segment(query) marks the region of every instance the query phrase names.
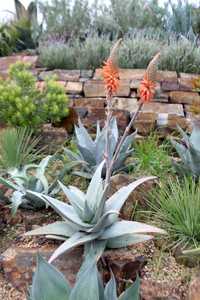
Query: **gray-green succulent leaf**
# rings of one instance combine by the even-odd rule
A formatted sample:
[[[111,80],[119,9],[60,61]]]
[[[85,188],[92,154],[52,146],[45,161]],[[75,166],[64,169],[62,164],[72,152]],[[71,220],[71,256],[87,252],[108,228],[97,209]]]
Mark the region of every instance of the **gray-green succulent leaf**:
[[[14,191],[10,199],[11,205],[12,213],[16,213],[17,209],[20,207],[28,209],[39,209],[44,208],[47,203],[41,196],[42,194],[51,195],[51,193],[56,192],[57,185],[54,185],[54,191],[49,184],[45,174],[46,169],[50,161],[54,157],[48,156],[41,160],[41,161],[38,165],[34,164],[30,164],[25,166],[18,169],[16,168],[8,171],[9,179],[0,178],[0,182],[6,186]],[[35,192],[39,194],[30,193]],[[34,172],[29,172],[31,170]]]
[[[138,276],[134,283],[117,298],[117,286],[112,270],[110,281],[106,285],[104,290],[103,282],[97,268],[97,263],[104,249],[104,245],[99,243],[98,248],[94,249],[92,242],[87,250],[88,250],[87,254],[84,259],[81,267],[77,275],[76,282],[72,289],[64,277],[58,270],[39,255],[37,258],[37,267],[33,278],[33,282],[29,292],[28,300],[53,300],[57,299],[62,300],[124,300],[139,300],[140,281]]]
[[[25,235],[43,234],[41,235],[51,236],[51,238],[66,239],[62,245],[55,251],[50,260],[51,262],[59,256],[74,247],[87,244],[93,242],[93,244],[101,242],[104,242],[107,247],[113,248],[122,247],[147,240],[153,238],[153,234],[164,234],[165,231],[153,226],[147,225],[139,222],[135,222],[119,220],[119,216],[120,210],[128,197],[138,186],[146,181],[155,179],[155,177],[148,177],[142,178],[120,189],[112,196],[106,200],[106,189],[104,186],[102,178],[102,171],[104,166],[104,162],[102,162],[97,169],[89,185],[87,192],[84,193],[75,187],[67,187],[60,183],[60,185],[68,200],[69,200],[69,204],[46,195],[29,191],[34,196],[42,199],[56,211],[62,218],[63,222],[57,223],[57,222],[29,232]]]
[[[73,153],[70,149],[65,149],[65,153],[70,160],[79,162],[83,161],[81,170],[79,171],[75,170],[74,174],[88,178],[93,175],[97,168],[99,164],[103,161],[105,152],[106,144],[106,126],[101,130],[98,121],[97,126],[96,136],[94,140],[93,140],[88,132],[79,119],[79,126],[75,126],[76,142],[78,149],[78,153]],[[124,142],[121,148],[117,159],[113,167],[113,174],[124,168],[126,159],[132,154],[133,149],[130,147],[133,142],[136,134],[136,132],[126,137]],[[119,141],[119,132],[116,119],[114,116],[110,121],[109,128],[109,151],[108,155],[111,160],[116,149],[117,145]],[[105,165],[103,171],[105,174]]]
[[[178,154],[181,159],[181,163],[176,163],[175,166],[176,167],[178,172],[184,175],[188,175],[189,174],[197,178],[200,176],[200,129],[196,126],[194,126],[191,134],[189,137],[179,126],[178,129],[183,138],[181,142],[178,142],[172,139],[171,142],[172,144],[175,148]]]

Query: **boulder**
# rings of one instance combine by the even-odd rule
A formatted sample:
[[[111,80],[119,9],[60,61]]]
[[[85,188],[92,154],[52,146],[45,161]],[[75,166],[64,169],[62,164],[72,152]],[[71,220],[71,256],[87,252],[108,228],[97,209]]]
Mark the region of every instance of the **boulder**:
[[[120,213],[120,216],[124,219],[128,220],[132,220],[133,216],[134,208],[136,204],[136,203],[140,203],[141,205],[145,207],[146,205],[146,197],[147,193],[151,190],[155,183],[151,180],[144,183],[133,191],[126,201]],[[118,174],[113,176],[112,175],[111,181],[110,190],[109,192],[110,196],[117,191],[122,187],[127,185],[134,181],[134,180],[131,176],[124,174]]]
[[[1,256],[0,262],[0,266],[3,270],[4,278],[9,282],[17,289],[21,291],[27,290],[28,285],[30,285],[32,280],[32,275],[36,265],[36,257],[39,252],[44,258],[49,259],[52,254],[55,250],[57,246],[53,245],[47,245],[49,246],[39,247],[40,248],[34,247],[24,247],[14,246],[6,250]],[[76,248],[71,251],[61,256],[53,263],[64,275],[67,279],[71,285],[75,282],[76,275],[81,265],[82,261],[82,248]]]

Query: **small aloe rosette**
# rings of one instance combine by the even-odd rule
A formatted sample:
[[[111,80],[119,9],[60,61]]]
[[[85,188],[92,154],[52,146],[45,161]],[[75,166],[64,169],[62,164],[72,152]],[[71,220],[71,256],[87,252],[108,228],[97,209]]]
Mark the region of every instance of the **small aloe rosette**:
[[[152,239],[154,234],[165,234],[165,231],[153,226],[138,222],[120,220],[119,217],[120,210],[128,197],[139,185],[149,180],[154,180],[156,177],[146,177],[139,179],[125,187],[120,189],[108,199],[106,199],[107,190],[108,186],[104,186],[103,180],[101,176],[104,163],[103,161],[97,169],[90,183],[86,194],[74,186],[65,187],[61,182],[60,185],[70,204],[58,200],[45,195],[39,194],[32,192],[33,195],[37,195],[55,210],[63,219],[62,221],[53,223],[26,233],[26,235],[45,235],[51,238],[64,241],[55,251],[51,257],[50,263],[63,253],[79,245],[88,245],[89,243],[93,243],[94,247],[100,242],[104,242],[104,247],[111,248],[119,248]]]

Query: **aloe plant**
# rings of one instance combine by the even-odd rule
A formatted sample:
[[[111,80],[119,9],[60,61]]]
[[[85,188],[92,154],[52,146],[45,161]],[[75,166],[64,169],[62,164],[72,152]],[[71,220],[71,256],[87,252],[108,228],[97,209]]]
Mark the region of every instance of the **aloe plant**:
[[[59,185],[68,199],[70,204],[65,203],[54,198],[41,194],[29,191],[30,195],[40,198],[53,208],[64,220],[60,222],[56,222],[26,233],[26,235],[45,235],[55,239],[59,239],[64,241],[54,252],[50,259],[51,262],[65,252],[76,246],[93,242],[104,241],[105,247],[112,248],[119,248],[136,243],[145,241],[153,238],[153,236],[148,233],[164,233],[166,232],[156,227],[137,222],[119,220],[119,212],[126,200],[133,190],[146,181],[155,179],[155,177],[146,177],[139,179],[125,187],[121,188],[106,201],[106,195],[108,186],[104,186],[101,176],[104,165],[103,161],[97,169],[90,183],[86,194],[77,188],[72,186],[66,187],[59,181]]]
[[[38,256],[37,261],[37,266],[36,271],[33,278],[33,282],[28,300],[53,300],[57,299],[62,300],[121,300],[139,300],[139,292],[140,282],[138,277],[135,283],[128,288],[124,293],[117,297],[116,281],[112,273],[110,281],[106,285],[104,290],[103,283],[97,268],[95,257],[89,252],[85,259],[77,276],[77,280],[75,285],[72,289],[69,284],[61,273],[53,266],[46,261],[40,256]]]
[[[79,126],[75,126],[76,143],[78,148],[78,152],[76,153],[68,149],[64,149],[65,153],[70,160],[79,162],[82,166],[81,172],[74,172],[74,174],[82,176],[87,178],[91,178],[98,166],[104,158],[106,146],[106,128],[100,129],[99,122],[97,125],[96,138],[93,140],[86,129],[83,125],[79,119]],[[136,132],[126,137],[121,149],[118,158],[115,163],[113,167],[113,173],[118,172],[126,168],[124,164],[128,156],[130,156],[132,152],[131,145],[133,143]],[[109,127],[110,125],[109,133],[110,131],[110,136],[109,140],[110,144],[109,148],[110,152],[109,155],[110,159],[112,158],[119,140],[119,132],[117,124],[116,118],[113,117],[110,122]]]
[[[30,164],[23,167],[19,169],[15,168],[8,171],[8,180],[0,176],[0,182],[6,186],[14,191],[10,199],[11,203],[12,213],[16,213],[18,207],[29,209],[39,209],[45,207],[45,201],[35,195],[30,194],[29,191],[33,191],[51,195],[54,195],[57,190],[55,182],[51,184],[49,184],[45,174],[46,169],[50,160],[51,160],[52,156],[48,156],[42,160],[38,165],[34,164]]]
[[[193,128],[191,135],[189,137],[179,126],[178,129],[179,131],[182,136],[182,141],[181,139],[180,143],[175,141],[176,140],[171,140],[172,144],[175,148],[177,152],[181,159],[181,163],[176,163],[175,165],[178,171],[183,174],[186,175],[191,175],[197,179],[200,175],[200,127],[199,129],[197,125],[194,125]]]

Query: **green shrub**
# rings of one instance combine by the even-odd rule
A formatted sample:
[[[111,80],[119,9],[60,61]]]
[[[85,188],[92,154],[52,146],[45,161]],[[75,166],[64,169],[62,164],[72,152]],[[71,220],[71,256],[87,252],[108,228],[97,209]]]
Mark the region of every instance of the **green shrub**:
[[[187,247],[196,246],[200,245],[200,213],[199,215],[200,207],[200,183],[196,184],[191,178],[186,178],[186,176],[182,182],[177,179],[171,179],[168,183],[160,185],[160,188],[153,191],[150,196],[149,205],[151,212],[151,217],[153,221],[158,225],[163,228],[167,231],[171,240],[173,246],[178,246]]]
[[[153,175],[162,178],[164,177],[171,172],[172,172],[172,165],[171,160],[169,155],[169,151],[168,144],[165,142],[159,145],[158,135],[157,137],[155,134],[151,134],[151,135],[144,140],[145,141],[139,141],[137,144],[136,142],[134,146],[135,152],[134,150],[133,158],[136,159],[136,168],[134,169],[134,173],[143,174]]]
[[[0,82],[0,119],[6,124],[15,126],[32,127],[35,129],[42,124],[48,122],[58,122],[68,114],[68,99],[65,93],[64,88],[57,84],[53,79],[46,79],[46,86],[43,91],[39,91],[36,86],[36,80],[32,74],[28,69],[28,65],[19,62],[11,66],[9,73],[10,79]]]
[[[23,166],[34,163],[39,157],[43,149],[36,149],[40,141],[40,137],[33,137],[33,132],[31,129],[23,127],[25,128],[8,128],[1,132],[0,139],[0,165],[3,170],[7,170],[16,168],[19,169]]]
[[[8,24],[2,24],[4,25],[0,25],[0,56],[5,56],[10,54],[15,50],[17,41],[19,37],[19,33],[17,32],[16,28]]]
[[[158,51],[162,52],[159,68],[163,70],[167,70],[181,72],[196,73],[200,73],[200,50],[195,43],[185,38],[178,39],[177,41],[173,35],[169,40],[163,37],[163,33],[161,31],[154,34],[148,30],[146,31],[141,31],[125,37],[119,51],[119,63],[121,68],[146,68],[149,61]],[[102,63],[108,55],[112,43],[107,36],[99,37],[96,35],[90,36],[83,42],[77,39],[71,40],[67,43],[56,41],[42,42],[39,47],[40,61],[42,65],[48,68],[77,69],[92,69],[102,66]]]

